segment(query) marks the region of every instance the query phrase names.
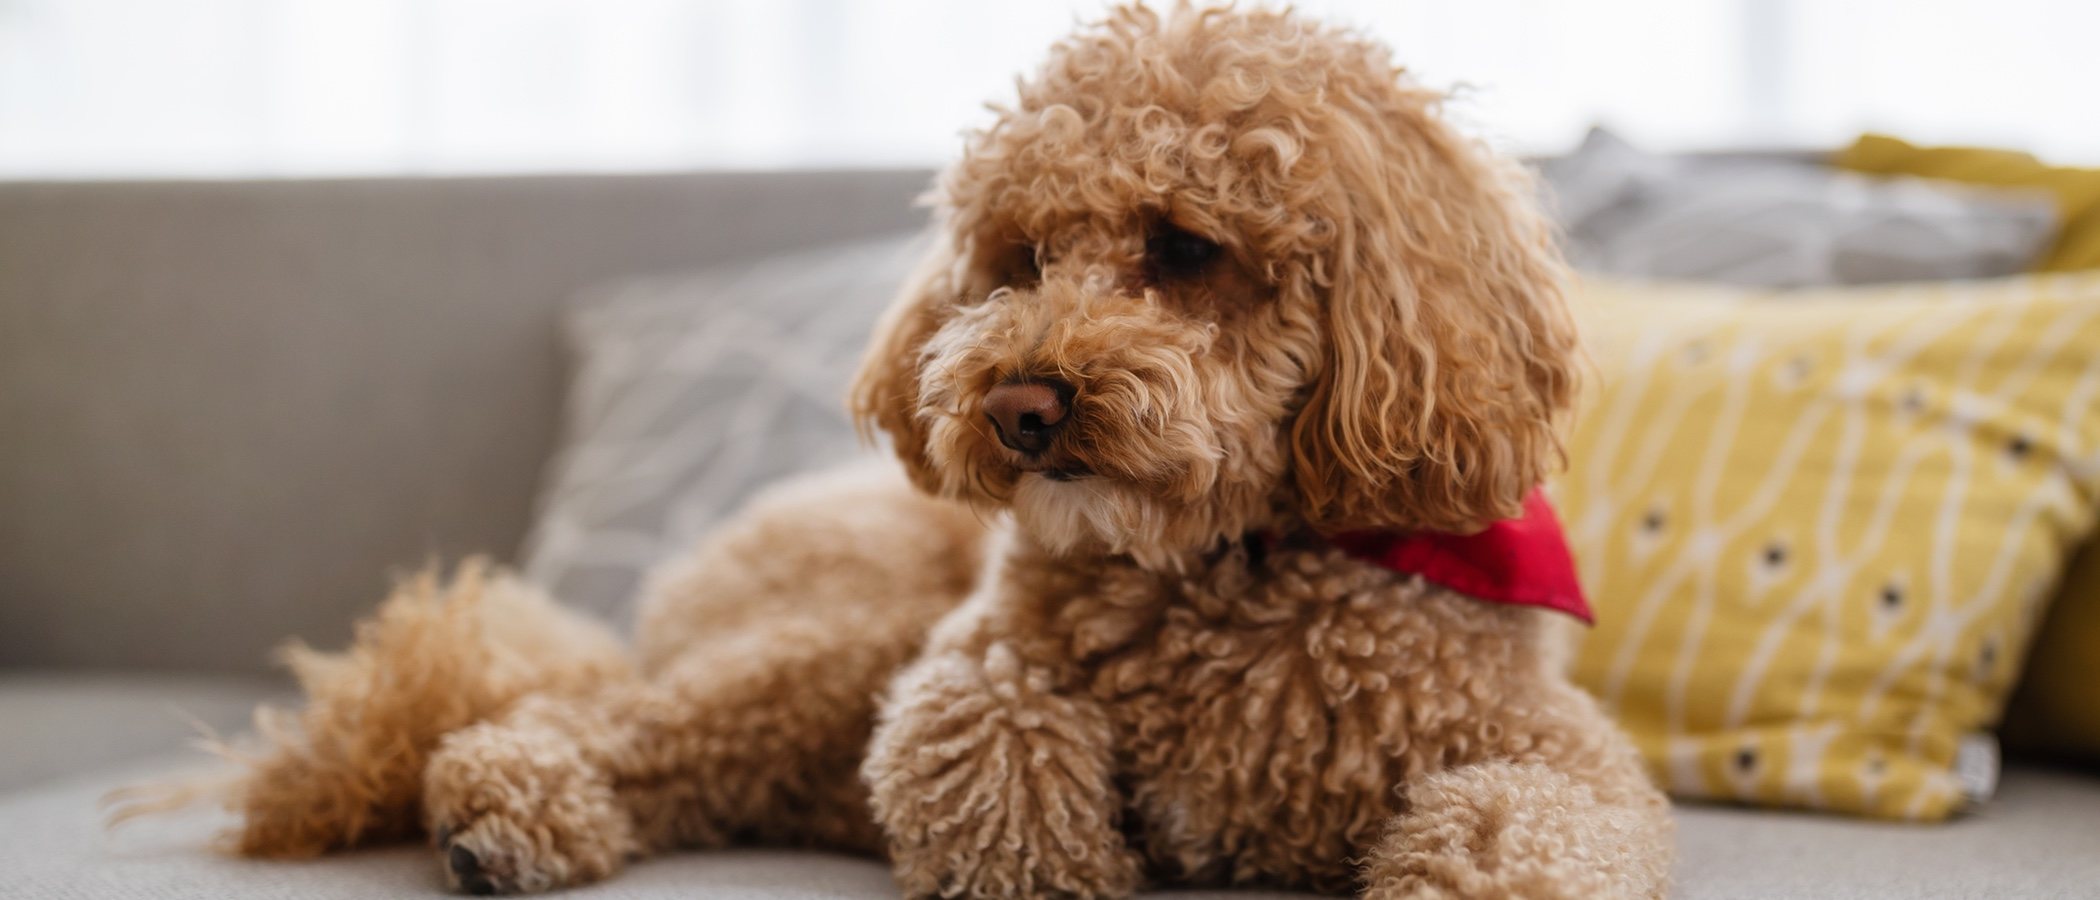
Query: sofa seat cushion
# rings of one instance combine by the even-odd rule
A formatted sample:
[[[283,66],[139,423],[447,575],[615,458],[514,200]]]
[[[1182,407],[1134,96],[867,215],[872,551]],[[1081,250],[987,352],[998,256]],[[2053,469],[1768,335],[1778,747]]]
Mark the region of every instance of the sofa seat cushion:
[[[93,772],[127,761],[164,754],[199,736],[198,724],[224,735],[244,730],[257,703],[295,699],[282,682],[256,677],[181,674],[30,671],[0,673],[0,727],[7,735],[0,743],[0,794],[77,773]]]
[[[0,872],[7,873],[1,895],[13,900],[164,900],[352,900],[356,898],[449,898],[435,854],[422,847],[402,846],[295,861],[246,860],[210,850],[209,841],[231,818],[215,810],[201,809],[136,820],[105,830],[96,800],[112,788],[163,779],[202,776],[215,770],[192,755],[56,783],[0,798]],[[886,866],[877,861],[841,855],[756,848],[680,854],[639,863],[608,881],[558,894],[564,900],[845,900],[898,896]],[[1172,895],[1180,900],[1282,900],[1296,895],[1271,892],[1185,892]]]
[[[1996,797],[1973,812],[1939,825],[1855,820],[1821,814],[1688,805],[1678,807],[1679,843],[1675,898],[1823,898],[1827,900],[1864,900],[1871,898],[2056,897],[2087,896],[2100,881],[2100,854],[2094,854],[2094,835],[2100,834],[2100,776],[2016,765],[2004,772]]]
[[[2100,881],[2100,855],[2091,854],[2093,834],[2100,833],[2100,778],[2017,766],[2006,772],[1998,798],[1976,813],[1939,825],[1900,824],[1724,807],[1680,807],[1680,851],[1674,896],[1682,898],[1824,898],[1836,900],[2084,896]],[[399,847],[293,863],[233,859],[206,849],[212,834],[230,820],[213,809],[136,821],[105,831],[96,800],[112,787],[211,769],[191,754],[51,783],[0,797],[0,872],[7,872],[7,896],[24,900],[82,897],[221,900],[446,896],[435,857],[422,847]],[[875,861],[795,851],[738,850],[682,854],[640,863],[608,882],[560,895],[578,900],[646,900],[699,897],[727,900],[795,900],[896,896],[885,867]],[[1213,897],[1261,898],[1279,893],[1175,893],[1185,900]]]

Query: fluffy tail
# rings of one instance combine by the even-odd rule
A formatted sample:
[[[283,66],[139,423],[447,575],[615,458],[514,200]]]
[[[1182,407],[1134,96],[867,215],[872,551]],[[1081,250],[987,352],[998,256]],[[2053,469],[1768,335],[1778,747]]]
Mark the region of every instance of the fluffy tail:
[[[254,746],[235,746],[210,738],[205,746],[243,768],[226,779],[123,789],[109,795],[112,823],[217,797],[242,820],[221,839],[231,851],[250,856],[302,857],[345,848],[414,838],[421,830],[420,782],[426,760],[444,734],[499,714],[521,696],[536,693],[582,694],[612,681],[635,677],[629,651],[604,625],[561,607],[536,588],[479,560],[469,560],[447,582],[431,569],[401,583],[372,617],[358,624],[353,646],[340,653],[322,653],[295,641],[280,652],[308,699],[304,709],[295,712],[265,707],[256,710]]]

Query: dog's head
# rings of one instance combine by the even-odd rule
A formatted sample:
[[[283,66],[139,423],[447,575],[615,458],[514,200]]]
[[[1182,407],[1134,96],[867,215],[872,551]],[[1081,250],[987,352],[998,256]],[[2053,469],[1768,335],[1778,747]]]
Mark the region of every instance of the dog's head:
[[[1575,341],[1562,296],[1564,271],[1522,173],[1442,122],[1437,94],[1408,82],[1377,43],[1284,13],[1179,9],[1166,13],[1124,8],[1059,44],[1010,109],[972,139],[936,194],[945,233],[879,329],[851,395],[856,414],[889,433],[913,480],[929,492],[1012,509],[1024,528],[1053,549],[1101,549],[1161,560],[1257,529],[1402,528],[1465,531],[1519,511],[1522,499],[1560,459],[1556,422],[1573,397]]]

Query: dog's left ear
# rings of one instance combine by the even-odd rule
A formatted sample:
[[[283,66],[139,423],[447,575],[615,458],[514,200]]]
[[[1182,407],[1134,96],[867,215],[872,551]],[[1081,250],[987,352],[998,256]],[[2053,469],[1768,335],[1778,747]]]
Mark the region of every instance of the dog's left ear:
[[[878,429],[890,436],[895,452],[913,482],[922,490],[938,495],[943,489],[926,456],[926,425],[918,418],[919,392],[918,369],[925,343],[941,325],[943,312],[955,294],[954,269],[957,256],[947,229],[936,229],[932,245],[924,254],[875,329],[849,390],[848,407],[866,440]]]
[[[1327,345],[1323,368],[1292,430],[1296,484],[1309,521],[1321,529],[1399,528],[1467,532],[1520,513],[1523,498],[1563,459],[1559,422],[1574,400],[1578,345],[1564,299],[1566,271],[1524,172],[1446,125],[1437,115],[1438,95],[1390,77],[1379,83],[1340,86],[1330,96],[1340,113],[1326,141],[1333,163],[1329,213],[1336,227],[1324,317]]]

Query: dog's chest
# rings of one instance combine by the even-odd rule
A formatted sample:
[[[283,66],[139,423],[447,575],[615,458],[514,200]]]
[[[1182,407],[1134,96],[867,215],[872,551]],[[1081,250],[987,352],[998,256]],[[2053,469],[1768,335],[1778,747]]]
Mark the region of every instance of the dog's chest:
[[[1446,739],[1481,717],[1464,684],[1482,674],[1465,658],[1473,648],[1461,622],[1477,604],[1382,570],[1354,565],[1333,553],[1276,558],[1244,577],[1167,584],[1148,621],[1125,621],[1112,650],[1093,654],[1086,674],[1117,725],[1119,771],[1129,803],[1126,828],[1163,877],[1192,882],[1266,882],[1338,891],[1352,888],[1358,859],[1402,806],[1406,779],[1446,764]]]

